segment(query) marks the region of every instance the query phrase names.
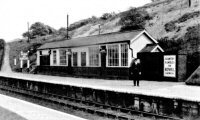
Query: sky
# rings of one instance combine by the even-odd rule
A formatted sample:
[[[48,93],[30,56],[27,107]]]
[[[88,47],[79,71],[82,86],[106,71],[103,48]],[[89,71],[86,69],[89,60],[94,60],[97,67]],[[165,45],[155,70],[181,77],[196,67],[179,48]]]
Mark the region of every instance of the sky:
[[[68,13],[69,15],[69,24],[71,24],[79,20],[88,18],[92,16],[96,16],[99,17],[104,13],[116,12],[116,13],[127,10],[128,8],[133,7],[138,7],[148,3],[152,0],[0,0],[0,39],[3,39],[7,42],[18,38],[22,38],[22,34],[27,31],[27,23],[29,22],[30,25],[36,22],[41,22],[52,27],[56,29],[58,29],[62,27],[66,27],[66,17]]]

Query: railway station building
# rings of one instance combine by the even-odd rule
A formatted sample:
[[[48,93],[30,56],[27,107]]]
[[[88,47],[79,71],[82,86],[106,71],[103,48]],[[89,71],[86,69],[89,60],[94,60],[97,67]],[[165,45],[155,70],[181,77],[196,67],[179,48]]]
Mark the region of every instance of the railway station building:
[[[67,40],[53,42],[47,43],[38,48],[37,53],[37,70],[39,73],[46,74],[66,76],[81,76],[103,78],[128,79],[129,79],[129,68],[133,59],[137,57],[138,52],[163,52],[163,49],[159,46],[157,41],[145,30],[135,30],[137,31],[122,32],[110,33],[91,36],[74,38]]]

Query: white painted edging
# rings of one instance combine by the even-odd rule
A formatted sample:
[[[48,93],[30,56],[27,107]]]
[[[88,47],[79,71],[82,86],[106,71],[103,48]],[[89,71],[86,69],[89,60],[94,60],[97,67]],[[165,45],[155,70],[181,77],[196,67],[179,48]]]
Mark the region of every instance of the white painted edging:
[[[68,114],[58,111],[41,106],[31,103],[21,100],[7,96],[3,95],[0,94],[0,106],[17,114],[29,120],[85,120],[85,119]]]

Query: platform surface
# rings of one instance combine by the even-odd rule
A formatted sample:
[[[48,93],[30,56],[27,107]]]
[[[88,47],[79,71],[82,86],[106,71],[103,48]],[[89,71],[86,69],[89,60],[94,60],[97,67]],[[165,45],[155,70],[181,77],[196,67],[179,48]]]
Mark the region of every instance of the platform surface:
[[[3,95],[0,94],[0,106],[19,115],[23,117],[28,120],[85,120],[85,119],[68,114],[58,111],[44,107],[31,103],[21,100],[7,96]]]
[[[200,87],[196,86],[189,86],[184,84],[186,83],[182,82],[168,82],[148,81],[140,80],[140,86],[139,87],[133,86],[133,82],[129,80],[114,80],[94,79],[84,78],[64,77],[56,76],[40,75],[26,74],[18,73],[0,72],[0,76],[16,78],[29,80],[34,81],[39,81],[57,84],[70,85],[74,86],[90,88],[104,90],[108,90],[112,91],[129,93],[145,95],[154,96],[164,97],[165,98],[180,99],[197,102],[200,102]]]

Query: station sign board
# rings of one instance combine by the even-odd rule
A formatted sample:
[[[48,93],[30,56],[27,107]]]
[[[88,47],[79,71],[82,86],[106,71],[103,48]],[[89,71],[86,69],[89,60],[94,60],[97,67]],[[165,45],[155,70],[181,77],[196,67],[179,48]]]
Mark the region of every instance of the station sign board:
[[[21,52],[20,58],[18,59],[23,60],[28,60],[28,52],[24,53],[25,52]]]
[[[18,59],[23,60],[28,60],[28,57],[21,57]]]
[[[176,63],[177,65],[176,60],[176,55],[164,55],[164,77],[169,77],[176,78]]]

